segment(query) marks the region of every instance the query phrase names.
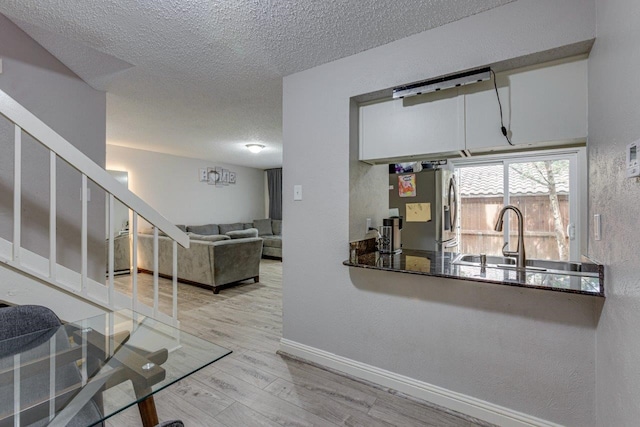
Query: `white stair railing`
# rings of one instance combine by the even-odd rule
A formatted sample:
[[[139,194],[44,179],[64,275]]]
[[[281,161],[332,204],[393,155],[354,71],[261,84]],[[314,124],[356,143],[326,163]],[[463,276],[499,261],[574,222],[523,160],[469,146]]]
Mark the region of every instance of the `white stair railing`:
[[[0,241],[0,262],[108,309],[129,308],[162,321],[177,324],[177,244],[189,248],[189,237],[141,199],[121,184],[107,172],[4,92],[0,91],[0,114],[14,124],[14,153],[13,242]],[[27,250],[21,246],[22,152],[22,132],[27,133],[49,150],[50,167],[49,246],[48,260]],[[81,220],[81,266],[79,272],[74,272],[57,263],[57,208],[56,191],[57,177],[56,162],[59,157],[81,173],[82,181]],[[107,279],[104,285],[88,278],[88,182],[93,182],[107,193],[108,229],[108,248]],[[132,293],[130,297],[116,290],[114,276],[114,206],[117,199],[132,211],[132,233],[131,268]],[[152,306],[139,303],[137,258],[138,238],[138,217],[141,217],[154,227],[153,243],[154,251],[153,301]],[[173,241],[173,276],[172,309],[170,314],[161,312],[159,305],[158,260],[158,248],[159,230]]]

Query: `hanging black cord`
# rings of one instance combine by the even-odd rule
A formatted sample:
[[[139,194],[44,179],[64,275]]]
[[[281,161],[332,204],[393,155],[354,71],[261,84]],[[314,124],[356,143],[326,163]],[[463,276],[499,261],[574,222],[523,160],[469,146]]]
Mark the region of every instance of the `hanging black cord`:
[[[513,146],[514,145],[511,141],[508,135],[508,131],[504,125],[503,118],[503,111],[501,103],[497,85],[496,76],[495,72],[491,69],[491,73],[493,77],[493,81],[496,94],[499,106],[500,116],[501,127],[501,131],[503,135],[506,139],[509,144],[509,145]]]

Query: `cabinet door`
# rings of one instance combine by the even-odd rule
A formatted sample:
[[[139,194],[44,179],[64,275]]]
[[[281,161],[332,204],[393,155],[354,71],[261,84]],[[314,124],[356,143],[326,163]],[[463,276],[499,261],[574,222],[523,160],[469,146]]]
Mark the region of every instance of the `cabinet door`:
[[[552,141],[564,142],[581,139],[587,140],[587,63],[586,59],[513,74],[509,77],[511,92],[511,117],[512,141],[516,144],[523,144]]]
[[[500,111],[493,81],[487,81],[465,87],[465,119],[466,149],[472,153],[477,150],[505,148],[508,144],[501,131]],[[510,91],[508,78],[498,75],[498,89],[506,127],[510,116]]]
[[[536,67],[497,74],[497,81],[503,110],[504,124],[510,131],[511,140],[515,145],[537,147],[551,146],[569,142],[587,141],[587,63],[585,59],[563,63]],[[492,80],[464,88],[465,106],[466,147],[472,154],[487,151],[511,149],[501,132],[499,106]]]
[[[374,162],[403,157],[425,157],[437,153],[454,152],[464,149],[464,99],[458,96],[458,89],[452,89],[447,91],[401,99],[386,101],[360,106],[360,160]]]

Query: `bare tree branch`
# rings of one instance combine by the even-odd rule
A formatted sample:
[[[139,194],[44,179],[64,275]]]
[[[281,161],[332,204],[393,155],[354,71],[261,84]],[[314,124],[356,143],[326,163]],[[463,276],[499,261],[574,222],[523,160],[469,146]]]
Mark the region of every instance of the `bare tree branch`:
[[[538,170],[540,173],[543,180],[537,179],[533,176],[532,175],[521,170],[516,166],[515,165],[511,165],[511,169],[513,170],[521,176],[525,178],[529,179],[541,185],[547,186],[548,182],[544,179],[544,177],[539,169]]]
[[[548,178],[548,174],[547,172],[546,176],[540,168],[539,164],[538,162],[534,162],[533,165],[540,175],[545,182],[547,186],[551,185],[551,184]],[[545,162],[545,167],[546,165],[550,162]],[[547,169],[548,173],[550,171],[550,169]]]

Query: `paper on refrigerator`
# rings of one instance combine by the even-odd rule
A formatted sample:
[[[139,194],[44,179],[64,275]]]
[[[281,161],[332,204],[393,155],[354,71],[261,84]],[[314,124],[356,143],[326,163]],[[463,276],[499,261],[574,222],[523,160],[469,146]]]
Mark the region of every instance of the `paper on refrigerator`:
[[[427,222],[431,221],[431,203],[406,203],[406,222]]]

